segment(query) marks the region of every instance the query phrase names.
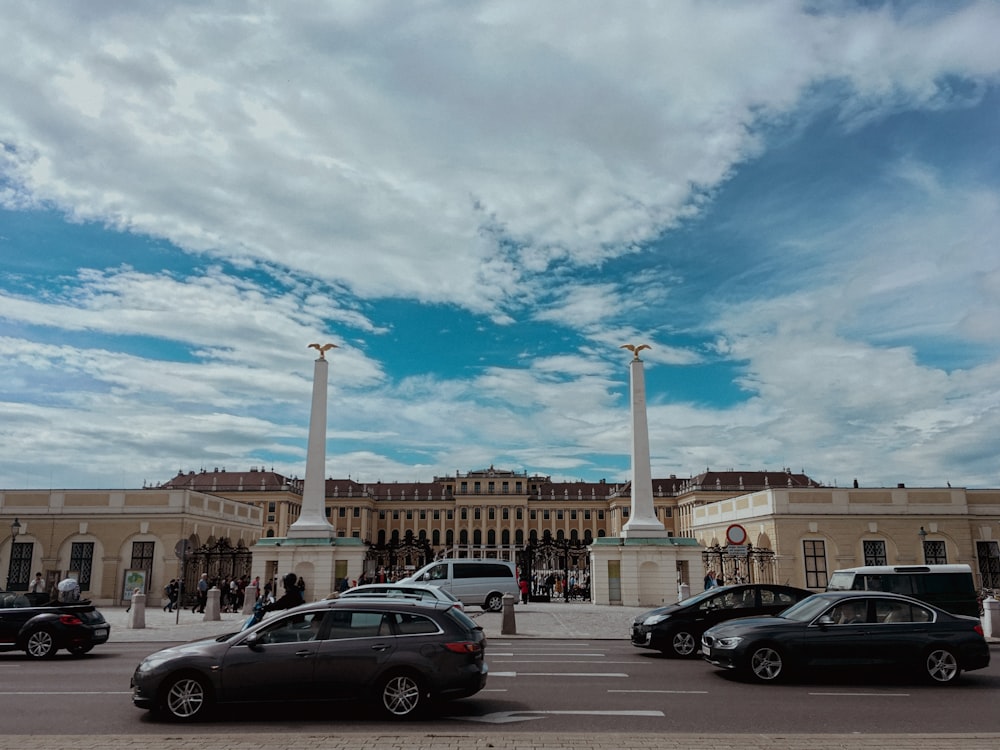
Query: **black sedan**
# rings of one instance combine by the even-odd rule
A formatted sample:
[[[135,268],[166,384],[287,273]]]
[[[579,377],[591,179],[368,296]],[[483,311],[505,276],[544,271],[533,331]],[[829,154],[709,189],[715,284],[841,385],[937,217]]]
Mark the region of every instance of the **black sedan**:
[[[278,702],[371,699],[388,718],[406,718],[420,713],[429,700],[459,698],[476,694],[485,684],[488,670],[483,658],[486,641],[483,630],[454,605],[439,602],[358,598],[317,601],[274,614],[249,630],[168,648],[150,655],[139,664],[132,678],[133,705],[158,712],[173,720],[193,720],[205,716],[213,703]]]
[[[979,619],[950,614],[929,604],[905,596],[886,593],[841,591],[815,594],[773,618],[747,618],[720,624],[706,631],[702,638],[702,654],[709,663],[722,668],[737,670],[761,682],[774,682],[792,673],[824,668],[856,669],[889,668],[909,670],[935,684],[953,683],[963,670],[983,669],[989,665],[990,654]]]
[[[745,584],[712,588],[675,604],[645,612],[634,619],[631,632],[631,641],[634,646],[658,650],[667,655],[682,657],[696,656],[702,633],[713,625],[735,618],[776,614],[807,597],[812,595],[812,591],[774,584]]]
[[[108,640],[110,627],[101,613],[88,600],[70,603],[48,602],[36,605],[25,593],[0,591],[0,651],[23,650],[29,657],[41,659],[51,657],[60,649],[65,649],[77,656],[87,653],[96,645],[102,644]]]

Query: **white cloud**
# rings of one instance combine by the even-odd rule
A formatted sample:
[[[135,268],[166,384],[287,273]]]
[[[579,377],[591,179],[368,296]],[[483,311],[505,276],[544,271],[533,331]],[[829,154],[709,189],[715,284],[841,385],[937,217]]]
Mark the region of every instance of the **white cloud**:
[[[363,295],[447,299],[477,311],[496,311],[538,285],[518,267],[594,264],[634,250],[697,209],[699,191],[716,187],[761,146],[751,129],[755,122],[789,112],[807,87],[836,76],[850,80],[867,112],[886,100],[930,107],[941,99],[942,75],[997,75],[1000,54],[987,36],[997,25],[997,7],[980,3],[934,18],[856,11],[823,16],[788,2],[719,5],[696,3],[617,7],[611,20],[606,4],[438,3],[415,6],[369,3],[318,10],[314,4],[251,5],[236,12],[219,3],[134,8],[25,5],[8,8],[0,55],[6,74],[0,85],[0,129],[6,135],[7,206],[30,199],[56,205],[70,215],[168,239],[190,250],[277,263],[343,283]],[[504,251],[497,238],[524,248]]]

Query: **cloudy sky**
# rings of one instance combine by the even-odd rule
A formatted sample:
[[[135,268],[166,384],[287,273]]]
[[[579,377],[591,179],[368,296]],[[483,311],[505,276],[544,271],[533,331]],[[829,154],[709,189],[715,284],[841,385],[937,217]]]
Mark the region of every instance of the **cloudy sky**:
[[[993,2],[476,2],[109,2],[6,3],[0,47],[0,488],[134,487],[166,481],[179,470],[263,468],[303,476],[315,341],[339,345],[330,355],[328,475],[363,481],[417,481],[493,465],[568,480],[629,479],[628,353],[620,345],[644,343],[653,475],[791,467],[827,484],[1000,487],[1000,4]]]

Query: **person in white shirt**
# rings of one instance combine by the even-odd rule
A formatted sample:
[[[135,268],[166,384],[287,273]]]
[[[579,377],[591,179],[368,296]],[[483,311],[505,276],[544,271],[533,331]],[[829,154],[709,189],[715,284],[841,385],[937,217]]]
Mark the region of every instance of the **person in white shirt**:
[[[45,592],[45,582],[40,572],[37,572],[35,578],[29,586],[29,593],[36,593],[40,594]]]

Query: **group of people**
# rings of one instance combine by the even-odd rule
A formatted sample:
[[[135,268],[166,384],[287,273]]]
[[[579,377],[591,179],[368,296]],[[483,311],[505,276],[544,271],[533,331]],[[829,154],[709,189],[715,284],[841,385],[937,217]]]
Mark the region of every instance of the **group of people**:
[[[589,572],[570,571],[568,575],[560,572],[537,572],[529,579],[522,575],[519,585],[523,604],[527,602],[529,596],[546,596],[550,598],[589,598]]]
[[[196,597],[191,609],[192,613],[203,614],[207,605],[209,589],[216,588],[220,589],[220,607],[222,612],[239,613],[244,607],[247,588],[252,586],[256,592],[257,598],[262,599],[264,606],[269,606],[280,600],[286,605],[290,600],[286,596],[290,590],[298,597],[297,603],[304,603],[305,581],[291,572],[283,578],[285,595],[278,596],[271,582],[267,582],[261,590],[259,577],[252,579],[245,575],[240,577],[219,577],[210,579],[208,573],[202,573],[195,587]],[[166,602],[162,608],[167,612],[172,612],[181,605],[184,589],[181,579],[170,579],[164,587],[164,595]]]

